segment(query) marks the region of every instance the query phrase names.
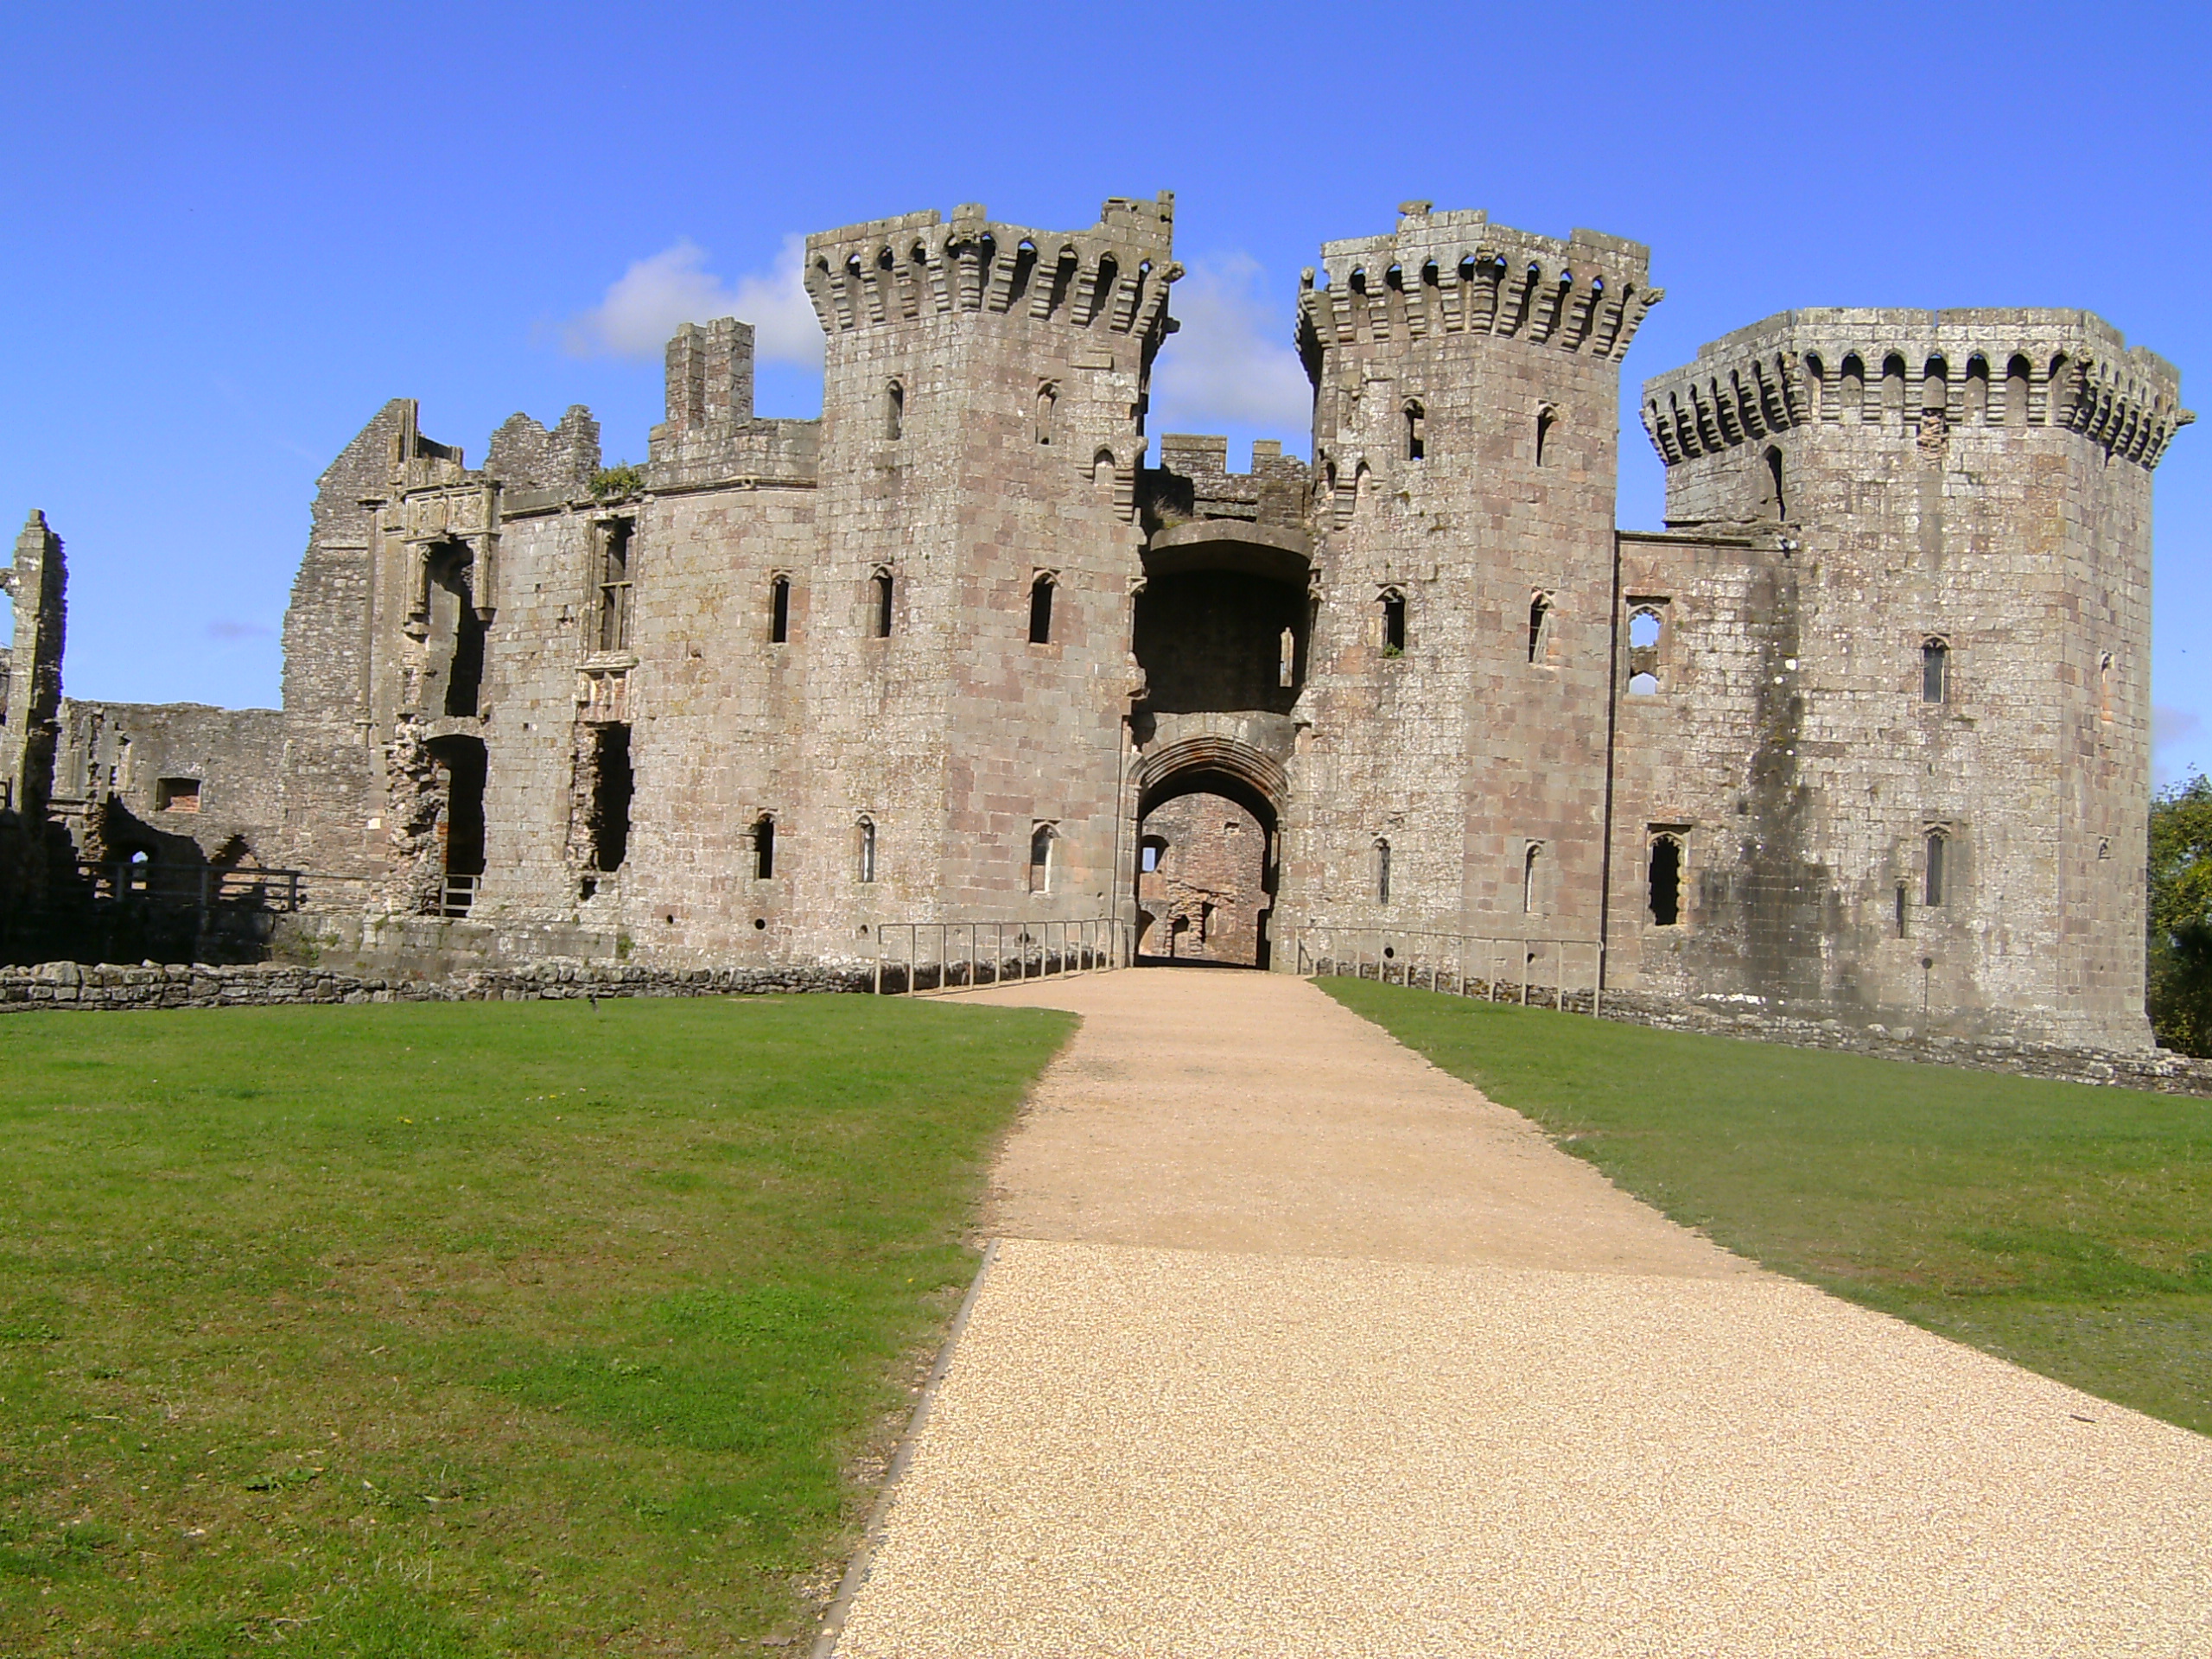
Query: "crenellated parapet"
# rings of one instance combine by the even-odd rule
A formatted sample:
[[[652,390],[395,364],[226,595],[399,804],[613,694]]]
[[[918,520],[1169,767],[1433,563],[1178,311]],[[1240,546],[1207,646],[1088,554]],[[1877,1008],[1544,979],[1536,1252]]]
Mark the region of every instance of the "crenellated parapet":
[[[1579,228],[1565,241],[1492,225],[1484,211],[1431,212],[1426,204],[1409,204],[1391,235],[1325,243],[1322,252],[1327,286],[1317,287],[1313,270],[1304,273],[1300,303],[1300,341],[1311,369],[1318,352],[1329,346],[1459,334],[1487,335],[1609,359],[1624,353],[1649,308],[1664,293],[1648,286],[1649,250],[1639,244]]]
[[[825,333],[831,337],[964,314],[1021,316],[1095,332],[1137,337],[1153,349],[1166,332],[1167,289],[1183,272],[1171,259],[1173,195],[1165,191],[1154,201],[1109,198],[1096,226],[1084,231],[1059,232],[991,222],[982,205],[962,205],[947,222],[931,210],[812,235],[806,242],[804,285]]]
[[[1645,383],[1642,407],[1643,427],[1669,466],[1802,427],[1872,425],[1928,446],[1967,429],[2046,427],[2076,432],[2120,458],[2154,468],[2177,430],[2195,418],[2179,404],[2178,372],[2089,312],[2050,309],[1905,310],[1832,308],[1783,313],[1702,347],[1694,362]]]

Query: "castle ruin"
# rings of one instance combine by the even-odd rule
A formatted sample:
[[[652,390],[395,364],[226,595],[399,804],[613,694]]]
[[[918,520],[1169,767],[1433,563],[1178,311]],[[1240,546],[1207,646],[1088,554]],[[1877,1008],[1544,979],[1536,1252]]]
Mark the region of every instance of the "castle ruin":
[[[87,861],[308,873],[308,910],[361,952],[398,940],[429,958],[620,955],[660,966],[868,961],[892,925],[944,922],[1015,928],[1111,916],[1136,955],[1295,969],[1357,944],[1422,936],[1585,952],[1608,987],[2064,1043],[2145,1046],[2143,871],[2148,797],[2152,471],[2187,413],[2173,368],[2083,311],[1820,309],[1770,317],[1643,386],[1641,421],[1668,469],[1664,531],[1616,531],[1619,365],[1658,290],[1643,245],[1584,230],[1561,241],[1410,203],[1389,234],[1326,244],[1300,290],[1296,341],[1314,389],[1311,465],[1263,443],[1236,474],[1221,438],[1146,435],[1149,372],[1171,334],[1173,198],[1108,200],[1096,226],[1066,233],[994,222],[979,206],[883,219],[809,238],[804,279],[827,340],[822,418],[755,416],[751,327],[729,318],[681,328],[667,349],[667,407],[642,468],[607,470],[589,412],[503,424],[478,467],[423,434],[411,401],[387,404],[323,474],[285,626],[283,711],[63,702],[58,710],[60,546],[36,518],[16,550],[17,644],[0,751],[19,834],[5,850],[19,899],[54,823]]]

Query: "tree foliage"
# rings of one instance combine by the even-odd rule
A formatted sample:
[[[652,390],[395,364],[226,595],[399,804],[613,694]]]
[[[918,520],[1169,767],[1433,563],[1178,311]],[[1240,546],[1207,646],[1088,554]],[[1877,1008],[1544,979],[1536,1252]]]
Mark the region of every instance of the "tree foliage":
[[[2191,1055],[2212,1057],[2212,781],[2198,773],[2154,795],[2150,812],[2147,901],[2148,1010],[2158,1039],[2164,1046]]]

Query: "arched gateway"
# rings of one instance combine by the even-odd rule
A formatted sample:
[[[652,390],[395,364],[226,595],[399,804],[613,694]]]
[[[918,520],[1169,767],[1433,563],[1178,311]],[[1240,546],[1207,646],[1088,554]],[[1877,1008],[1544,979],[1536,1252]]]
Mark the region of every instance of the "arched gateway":
[[[1208,735],[1170,743],[1146,756],[1135,769],[1137,834],[1135,884],[1139,963],[1189,962],[1262,968],[1269,966],[1268,930],[1280,867],[1280,817],[1287,781],[1278,761],[1235,740]]]

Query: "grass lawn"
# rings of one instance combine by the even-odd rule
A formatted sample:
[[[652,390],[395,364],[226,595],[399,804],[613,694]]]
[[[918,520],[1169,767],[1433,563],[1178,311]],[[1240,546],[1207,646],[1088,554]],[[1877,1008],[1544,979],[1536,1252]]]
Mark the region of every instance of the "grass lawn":
[[[993,1141],[1073,1020],[1056,1013],[798,996],[781,999],[410,1005],[13,1017],[0,1020],[0,1654],[195,1656],[269,1650],[354,1658],[804,1650],[799,1585],[833,1583],[871,1453],[880,1455],[975,1262],[963,1241]]]
[[[1745,1256],[2091,1392],[2202,1433],[2212,1433],[2212,1102],[1673,1033],[1339,978],[1322,978],[1319,986],[1440,1066],[1529,1117],[1626,1190]]]

